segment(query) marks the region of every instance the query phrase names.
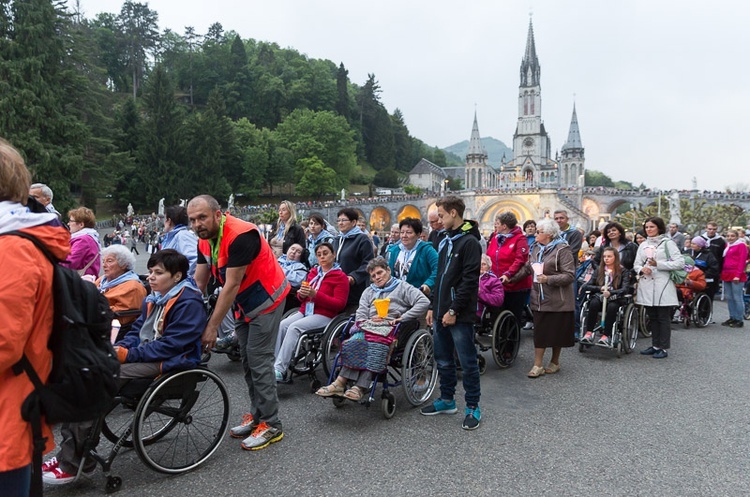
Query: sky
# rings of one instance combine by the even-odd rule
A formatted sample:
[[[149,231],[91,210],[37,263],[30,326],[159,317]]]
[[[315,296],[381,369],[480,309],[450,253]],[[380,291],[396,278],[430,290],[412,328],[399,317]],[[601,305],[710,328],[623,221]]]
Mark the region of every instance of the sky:
[[[750,68],[746,53],[750,45],[750,2],[723,0],[702,3],[695,0],[628,0],[620,2],[593,0],[464,0],[383,0],[366,2],[358,0],[150,0],[149,7],[159,13],[159,28],[182,32],[187,25],[204,34],[211,23],[218,22],[242,36],[290,47],[313,58],[343,62],[353,83],[364,84],[369,73],[374,73],[382,88],[381,100],[389,111],[400,108],[412,136],[442,148],[469,139],[475,108],[481,135],[497,138],[511,146],[518,115],[519,70],[525,47],[530,13],[533,19],[536,47],[541,69],[542,117],[551,139],[553,154],[565,143],[575,101],[587,168],[600,171],[613,178],[660,189],[691,189],[694,177],[700,190],[750,187],[750,169],[744,163],[744,142],[750,134]],[[93,17],[100,11],[119,13],[122,0],[78,0],[85,17]]]

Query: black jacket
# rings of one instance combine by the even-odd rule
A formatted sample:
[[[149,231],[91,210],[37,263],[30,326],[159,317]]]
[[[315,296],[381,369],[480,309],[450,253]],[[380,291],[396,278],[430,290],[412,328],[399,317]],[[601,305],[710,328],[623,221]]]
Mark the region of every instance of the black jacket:
[[[633,268],[638,249],[638,245],[633,242],[627,242],[619,253],[620,255],[620,263],[625,269],[632,270]],[[607,244],[599,247],[594,256],[594,263],[597,268],[600,263],[603,249],[611,245]]]
[[[610,289],[611,298],[618,298],[622,296],[634,293],[634,288],[635,280],[633,271],[626,268],[623,268],[618,288]],[[597,283],[597,274],[595,273],[588,283],[585,284],[582,289],[583,292],[590,292],[594,294],[600,294],[602,285]]]
[[[474,323],[476,316],[480,266],[482,250],[479,241],[480,235],[476,221],[465,220],[460,228],[446,233],[446,238],[452,238],[464,234],[454,240],[452,249],[449,255],[449,243],[444,243],[438,255],[438,268],[435,289],[432,295],[430,308],[433,312],[433,319],[438,323],[449,309],[453,309],[456,313],[457,322],[465,322]]]
[[[708,282],[713,282],[708,280],[718,281],[721,273],[720,265],[712,252],[707,247],[698,252],[691,250],[685,253],[694,259],[695,265],[703,271]]]
[[[349,238],[342,240],[341,236],[334,239],[334,247],[336,251],[336,259],[345,273],[355,279],[355,284],[350,288],[347,305],[357,305],[361,296],[369,281],[369,275],[366,270],[367,264],[374,258],[373,245],[369,238],[364,232]]]

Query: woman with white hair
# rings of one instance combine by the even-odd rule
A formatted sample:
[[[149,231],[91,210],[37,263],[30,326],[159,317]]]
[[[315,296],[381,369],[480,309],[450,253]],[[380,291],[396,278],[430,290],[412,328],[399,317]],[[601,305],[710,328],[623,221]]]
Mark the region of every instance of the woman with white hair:
[[[573,283],[575,279],[575,261],[567,243],[560,235],[560,228],[552,219],[544,219],[537,224],[536,241],[529,257],[529,262],[518,272],[517,277],[521,278],[533,275],[533,283],[531,291],[531,305],[534,323],[534,364],[527,377],[536,378],[545,374],[553,374],[560,371],[559,359],[562,347],[574,347],[575,303]],[[547,367],[543,367],[545,348],[552,348],[552,356]]]
[[[107,299],[113,312],[119,312],[133,310],[140,310],[147,293],[145,287],[134,270],[136,260],[134,255],[123,245],[111,245],[102,251],[103,276],[95,282],[100,291]],[[132,316],[122,316],[118,318],[121,324],[120,335],[124,336],[130,328],[130,324],[139,316],[141,312],[134,312]]]
[[[287,252],[290,246],[296,243],[306,248],[306,240],[304,230],[297,221],[295,205],[286,199],[280,203],[278,212],[280,216],[272,229],[269,240],[269,243],[276,257],[280,257]],[[303,260],[308,256],[305,253]]]

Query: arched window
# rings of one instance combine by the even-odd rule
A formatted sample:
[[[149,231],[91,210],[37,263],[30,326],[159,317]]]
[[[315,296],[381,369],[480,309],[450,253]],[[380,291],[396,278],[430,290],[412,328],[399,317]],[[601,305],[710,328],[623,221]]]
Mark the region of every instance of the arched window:
[[[528,115],[528,92],[524,92],[523,99],[523,113],[524,115]]]

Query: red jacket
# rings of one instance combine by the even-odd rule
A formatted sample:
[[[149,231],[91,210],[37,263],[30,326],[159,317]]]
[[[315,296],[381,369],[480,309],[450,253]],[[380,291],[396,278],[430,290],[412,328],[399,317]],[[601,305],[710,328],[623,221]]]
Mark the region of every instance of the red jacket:
[[[3,324],[0,328],[0,473],[20,468],[31,464],[33,448],[33,439],[30,424],[21,418],[21,405],[34,388],[26,373],[16,376],[10,369],[25,353],[42,382],[46,381],[51,370],[52,354],[47,346],[52,327],[53,317],[52,287],[53,275],[52,264],[31,241],[15,236],[1,236],[0,241],[0,278],[3,282],[0,298],[0,314],[3,318]],[[54,255],[63,261],[70,252],[69,232],[61,226],[42,225],[22,230],[33,235],[43,242]],[[43,422],[43,436],[47,438],[45,452],[52,450],[55,446],[51,429]]]
[[[528,261],[529,253],[529,248],[528,243],[520,227],[516,226],[511,230],[509,238],[505,240],[502,246],[499,246],[497,233],[492,236],[487,249],[487,255],[492,259],[492,272],[500,278],[504,275],[511,279]],[[533,277],[530,276],[514,283],[509,282],[504,284],[504,288],[505,292],[511,292],[531,289]]]
[[[325,275],[313,300],[314,306],[314,314],[317,314],[332,318],[343,311],[346,306],[349,294],[349,283],[348,276],[340,269],[330,271]],[[307,281],[311,282],[318,272],[320,266],[316,266],[308,274]],[[306,304],[309,299],[304,299],[300,308],[300,312],[304,314]]]

